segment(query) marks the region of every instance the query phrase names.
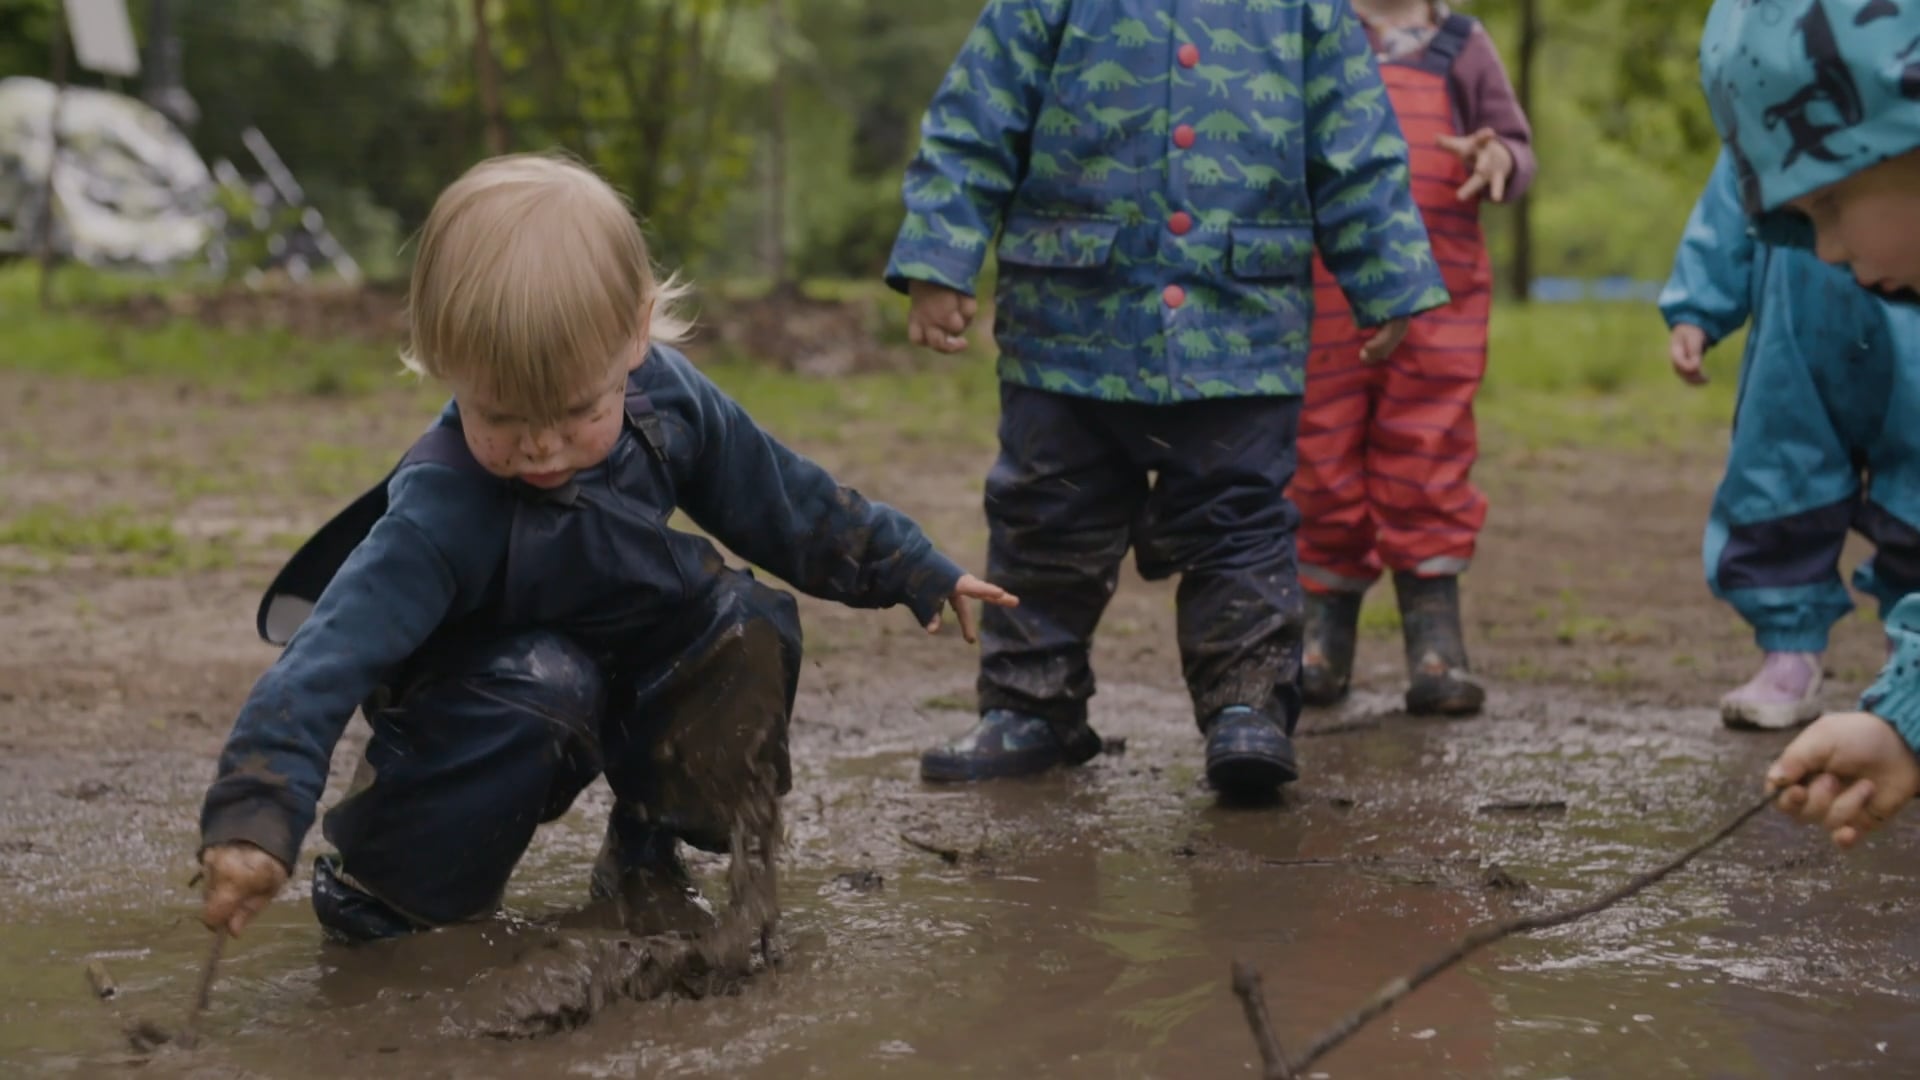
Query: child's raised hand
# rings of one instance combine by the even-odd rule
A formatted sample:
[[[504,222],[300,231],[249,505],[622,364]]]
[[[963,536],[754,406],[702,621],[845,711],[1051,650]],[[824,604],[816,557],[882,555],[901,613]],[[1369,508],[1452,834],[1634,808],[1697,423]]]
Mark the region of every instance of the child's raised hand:
[[[1850,849],[1865,834],[1881,826],[1920,791],[1920,761],[1891,723],[1869,712],[1826,714],[1799,735],[1767,771],[1767,787],[1779,792],[1778,807],[1805,822],[1827,828],[1837,846]]]
[[[978,641],[976,618],[968,601],[972,600],[1007,608],[1018,607],[1019,599],[1004,589],[969,574],[963,574],[955,586],[948,599],[957,616],[964,639],[971,644]],[[942,617],[937,614],[926,626],[927,633],[937,633],[942,627]]]
[[[1697,386],[1706,384],[1709,379],[1702,366],[1707,345],[1707,335],[1701,327],[1681,323],[1674,326],[1670,335],[1669,358],[1676,375],[1686,383]]]
[[[910,306],[908,330],[910,342],[944,353],[955,353],[965,349],[968,343],[963,335],[977,313],[978,303],[975,298],[944,286],[922,281],[911,281],[909,288]]]
[[[1387,322],[1363,343],[1360,355],[1364,363],[1378,363],[1387,359],[1402,343],[1409,330],[1410,320],[1404,316]]]
[[[289,871],[277,858],[255,845],[242,842],[229,842],[208,847],[202,852],[201,863],[205,881],[202,921],[209,929],[226,931],[236,936],[277,896],[288,880]]]
[[[1507,184],[1516,168],[1516,162],[1511,151],[1492,129],[1484,127],[1469,135],[1441,135],[1437,137],[1438,146],[1461,157],[1473,175],[1456,193],[1457,200],[1466,202],[1487,191],[1496,203],[1504,200]]]

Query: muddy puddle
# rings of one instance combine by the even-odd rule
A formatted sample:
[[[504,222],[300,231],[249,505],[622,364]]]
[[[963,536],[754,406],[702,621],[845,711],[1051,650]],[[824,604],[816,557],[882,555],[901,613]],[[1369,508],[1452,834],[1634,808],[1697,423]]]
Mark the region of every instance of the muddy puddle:
[[[1397,716],[1384,696],[1306,722],[1345,730],[1302,741],[1307,776],[1277,808],[1223,810],[1206,793],[1180,698],[1123,685],[1102,692],[1099,714],[1127,748],[1073,774],[969,789],[925,787],[914,776],[914,751],[966,717],[806,692],[795,732],[796,792],[787,801],[779,965],[727,993],[612,1004],[575,1031],[524,1041],[473,1035],[492,981],[560,941],[594,942],[596,931],[555,927],[580,903],[609,799],[599,786],[538,840],[512,886],[510,919],[355,951],[322,945],[304,896],[307,873],[246,937],[229,947],[197,1050],[130,1059],[120,1028],[129,1016],[176,1022],[184,1015],[207,943],[186,888],[194,811],[211,759],[179,750],[125,759],[20,749],[0,763],[0,971],[0,1072],[10,1076],[92,1075],[321,1077],[974,1076],[1179,1077],[1257,1075],[1256,1054],[1227,977],[1237,955],[1258,965],[1281,1042],[1297,1049],[1379,987],[1485,922],[1581,900],[1680,850],[1738,810],[1778,739],[1724,733],[1711,713],[1588,707],[1546,695],[1499,695],[1487,720],[1427,725]],[[1496,946],[1427,986],[1316,1066],[1324,1077],[1920,1076],[1920,907],[1913,890],[1914,831],[1897,828],[1846,860],[1770,813],[1671,881],[1582,923]],[[92,960],[111,971],[118,996],[96,1001],[83,973]],[[725,864],[704,858],[696,865],[718,897]]]

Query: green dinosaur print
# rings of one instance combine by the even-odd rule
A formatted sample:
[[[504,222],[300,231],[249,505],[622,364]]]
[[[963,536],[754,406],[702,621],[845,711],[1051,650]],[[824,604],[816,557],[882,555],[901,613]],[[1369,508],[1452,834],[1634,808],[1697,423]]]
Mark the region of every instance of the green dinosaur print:
[[[1075,250],[1076,255],[1083,263],[1092,264],[1098,261],[1102,249],[1111,246],[1111,238],[1099,233],[1083,231],[1077,231],[1070,234],[1069,242]]]
[[[1076,159],[1063,152],[1063,156],[1074,162],[1080,169],[1082,177],[1087,182],[1098,184],[1103,183],[1116,172],[1132,175],[1138,174],[1143,169],[1125,165],[1109,155],[1101,154],[1085,160]]]
[[[1309,105],[1318,106],[1331,99],[1338,91],[1340,87],[1339,80],[1329,75],[1321,75],[1309,80],[1305,87],[1305,100]]]
[[[1404,138],[1389,131],[1377,137],[1370,148],[1370,152],[1376,157],[1386,158],[1403,156],[1410,150]]]
[[[1110,92],[1122,89],[1135,89],[1166,79],[1165,75],[1150,79],[1143,80],[1135,76],[1126,67],[1115,61],[1107,60],[1095,64],[1079,76],[1079,82],[1093,92]]]
[[[1209,359],[1216,355],[1219,351],[1209,333],[1202,330],[1195,329],[1182,331],[1176,336],[1180,348],[1190,357],[1196,359]]]
[[[1114,323],[1119,317],[1121,309],[1125,303],[1125,294],[1117,291],[1112,292],[1095,307],[1105,322]]]
[[[1165,401],[1171,398],[1171,380],[1168,376],[1143,369],[1137,378],[1143,389],[1154,395],[1153,400]],[[1149,338],[1147,351],[1151,355],[1163,354],[1165,350],[1164,337],[1157,341],[1153,338]]]
[[[1185,258],[1185,263],[1178,261],[1172,264],[1176,266],[1189,265],[1196,265],[1207,268],[1211,268],[1218,264],[1225,254],[1224,250],[1218,247],[1181,240],[1176,243]],[[1189,300],[1195,294],[1190,291]]]
[[[943,284],[953,287],[961,284],[953,279],[951,275],[937,267],[923,261],[911,261],[898,264],[896,268],[899,275],[909,280],[925,281]]]
[[[1041,12],[1032,8],[1023,8],[1018,14],[1018,20],[1024,33],[1032,37],[1039,38],[1045,37],[1047,33],[1047,27],[1045,19]],[[1068,31],[1070,36],[1076,28],[1070,27]]]
[[[1247,253],[1252,263],[1261,267],[1276,268],[1298,259],[1298,255],[1290,247],[1276,240],[1263,238],[1255,241],[1247,246]]]
[[[1365,52],[1349,57],[1344,61],[1343,74],[1346,81],[1350,83],[1359,81],[1374,69],[1375,62],[1371,54]]]
[[[1008,288],[1007,293],[1008,299],[1012,301],[1019,306],[1028,308],[1037,307],[1041,302],[1039,287],[1035,283],[1023,281]]]
[[[943,218],[935,216],[932,221],[947,234],[948,242],[962,250],[971,251],[983,249],[988,238],[980,229],[968,226],[956,226],[949,223]]]
[[[1039,57],[1019,43],[1009,43],[1008,48],[1008,55],[1013,59],[1023,78],[1032,79],[1045,72],[1047,65],[1041,61]]]
[[[1315,26],[1325,32],[1324,36],[1338,41],[1338,36],[1331,33],[1335,28],[1336,15],[1334,4],[1320,0],[1310,0],[1307,7]]]
[[[1166,136],[1174,124],[1181,122],[1192,112],[1191,108],[1183,108],[1177,113],[1170,114],[1165,107],[1155,109],[1152,115],[1143,126],[1145,131],[1158,136]]]
[[[1166,39],[1162,37],[1155,37],[1148,26],[1138,18],[1125,18],[1115,24],[1113,34],[1114,43],[1126,48],[1139,48],[1147,45],[1164,43]]]
[[[1348,96],[1346,104],[1347,108],[1358,112],[1362,117],[1371,118],[1383,117],[1389,111],[1385,99],[1386,91],[1383,85],[1377,84]]]
[[[1285,175],[1276,167],[1255,163],[1243,163],[1236,157],[1230,156],[1228,160],[1241,172],[1244,186],[1250,189],[1263,189],[1281,184]]]
[[[1063,36],[1063,43],[1084,42],[1090,44],[1101,44],[1107,42],[1108,38],[1101,36],[1097,36],[1079,25],[1068,24]],[[1044,38],[1046,34],[1044,23],[1040,27],[1031,32],[1034,38]]]
[[[1269,47],[1278,60],[1291,63],[1300,61],[1305,55],[1305,36],[1296,31],[1277,35],[1269,43]]]
[[[1234,214],[1231,208],[1215,208],[1200,212],[1197,216],[1200,229],[1204,232],[1213,232],[1224,233],[1230,229],[1234,221]]]
[[[1279,10],[1291,3],[1297,3],[1299,0],[1246,0],[1246,6],[1249,11],[1258,13],[1263,12]]]
[[[1415,307],[1429,310],[1437,307],[1444,306],[1452,302],[1452,298],[1447,288],[1442,285],[1432,285],[1422,292],[1415,302]]]
[[[1159,21],[1163,30],[1170,32],[1176,42],[1183,44],[1191,43],[1192,39],[1185,29],[1177,23],[1170,13],[1163,11],[1155,11],[1155,16]]]
[[[1064,14],[1071,0],[1039,0],[1039,1],[1047,16],[1051,19],[1057,18]]]
[[[983,140],[976,126],[969,119],[943,111],[936,119],[939,126],[957,141],[977,144]]]
[[[1371,223],[1363,218],[1357,218],[1343,226],[1328,246],[1331,251],[1338,253],[1350,253],[1360,249],[1364,243]]]
[[[1073,114],[1054,103],[1049,102],[1042,110],[1036,122],[1037,129],[1043,134],[1051,136],[1059,136],[1070,135],[1079,128],[1079,119]]]
[[[1303,126],[1301,121],[1284,116],[1276,117],[1268,117],[1257,114],[1252,114],[1255,123],[1261,131],[1271,139],[1272,146],[1277,150],[1282,150],[1289,146],[1293,135]]]
[[[1197,133],[1211,139],[1222,139],[1237,142],[1242,136],[1251,134],[1253,129],[1231,111],[1222,109],[1211,112],[1194,127]]]
[[[1246,86],[1254,102],[1277,102],[1300,97],[1301,91],[1299,87],[1292,79],[1278,72],[1266,72],[1256,76],[1247,82]]]
[[[1196,19],[1196,23],[1209,37],[1212,51],[1225,55],[1234,55],[1241,51],[1257,52],[1259,48],[1232,29],[1217,29],[1212,27],[1204,20]]]
[[[1085,396],[1084,387],[1068,373],[1053,368],[1039,368],[1038,373],[1041,387],[1049,392],[1060,393],[1074,393]]]
[[[933,201],[940,201],[952,198],[960,193],[961,189],[958,183],[945,174],[934,174],[916,187],[914,193],[917,198]]]
[[[974,92],[974,82],[970,68],[955,66],[950,71],[945,83],[945,89],[956,94],[970,94]]]
[[[1027,239],[1024,245],[1033,258],[1049,263],[1057,263],[1063,260],[1065,252],[1059,233],[1053,230],[1047,230],[1038,233]]]
[[[1389,216],[1384,223],[1388,228],[1408,228],[1423,227],[1423,221],[1417,208],[1413,206],[1408,206]]]
[[[1353,183],[1346,185],[1342,191],[1327,201],[1325,205],[1329,208],[1360,207],[1373,199],[1377,188],[1385,178],[1377,173],[1363,183]]]
[[[1187,377],[1182,380],[1201,398],[1219,398],[1237,396],[1239,390],[1233,383],[1218,379],[1198,381],[1191,377]],[[1210,347],[1205,353],[1197,352],[1192,353],[1197,357],[1210,357],[1214,351]]]
[[[1222,333],[1222,338],[1231,354],[1237,356],[1249,356],[1252,352],[1252,340],[1248,335],[1242,332],[1229,330]]]
[[[986,60],[998,60],[1004,55],[998,40],[987,26],[976,26],[970,34],[962,51],[977,55]]]
[[[1430,244],[1425,241],[1414,241],[1392,241],[1389,245],[1394,252],[1406,260],[1416,269],[1432,268],[1434,262]]]
[[[1247,78],[1249,72],[1232,70],[1220,65],[1202,64],[1191,70],[1209,84],[1209,96],[1230,97],[1227,81]]]
[[[1112,201],[1107,207],[1107,213],[1117,218],[1125,225],[1136,226],[1145,223],[1147,218],[1140,204],[1136,200],[1123,198]]]
[[[1129,388],[1126,378],[1117,374],[1111,374],[1100,377],[1094,384],[1094,394],[1104,400],[1115,401],[1127,400],[1129,394]]]
[[[906,215],[901,228],[901,236],[909,240],[917,241],[927,239],[932,233],[925,216],[917,212],[911,212]]]
[[[1152,201],[1158,213],[1160,221],[1166,219],[1172,212],[1172,208],[1161,191],[1150,192],[1149,197]]]
[[[1289,383],[1285,377],[1276,372],[1264,372],[1254,381],[1254,389],[1261,394],[1271,396],[1295,396],[1298,392],[1298,387]]]
[[[1034,151],[1029,155],[1028,170],[1030,176],[1043,180],[1054,180],[1066,175],[1066,170],[1052,153],[1041,151]]]
[[[1014,186],[1013,178],[997,160],[983,157],[977,157],[969,160],[967,168],[967,182],[973,185],[994,190],[1011,190]]]
[[[1063,313],[1076,320],[1081,318],[1080,304],[1098,294],[1099,290],[1093,289],[1073,289],[1050,283],[1043,289],[1050,301]]]
[[[1332,142],[1338,135],[1354,125],[1358,121],[1346,110],[1333,110],[1326,113],[1313,128],[1314,136],[1323,144]]]
[[[1377,254],[1368,258],[1352,271],[1352,279],[1360,285],[1369,287],[1377,285],[1389,278],[1399,267]]]
[[[1150,314],[1156,314],[1162,311],[1164,307],[1162,296],[1156,291],[1136,297],[1132,306],[1138,311]]]
[[[1047,339],[1047,344],[1082,351],[1098,351],[1106,346],[1106,335],[1098,330],[1080,334],[1059,335]]]
[[[1288,332],[1281,337],[1280,342],[1282,347],[1290,351],[1303,351],[1309,348],[1311,344],[1311,330],[1300,328]]]
[[[1229,179],[1220,163],[1211,157],[1196,154],[1183,158],[1183,164],[1187,172],[1189,183],[1205,186],[1224,183]]]
[[[1119,139],[1125,132],[1125,124],[1152,111],[1152,106],[1147,106],[1132,110],[1123,109],[1117,106],[1095,106],[1087,107],[1086,112],[1101,128],[1109,138]]]
[[[990,107],[1009,117],[1020,117],[1023,110],[1021,102],[1013,92],[1005,87],[993,86],[987,90],[987,99]]]
[[[1323,162],[1336,174],[1343,175],[1352,172],[1357,162],[1364,152],[1364,147],[1355,146],[1343,151],[1327,152],[1322,155]]]

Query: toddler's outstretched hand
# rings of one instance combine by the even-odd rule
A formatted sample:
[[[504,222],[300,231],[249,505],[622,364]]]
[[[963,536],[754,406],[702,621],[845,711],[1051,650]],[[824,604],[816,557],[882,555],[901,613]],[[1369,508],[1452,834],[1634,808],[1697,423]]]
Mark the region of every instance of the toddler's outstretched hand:
[[[948,600],[957,616],[964,639],[971,644],[978,641],[976,618],[968,601],[973,600],[1006,608],[1018,607],[1019,599],[1004,589],[969,574],[964,574],[956,584]],[[942,625],[942,617],[937,614],[926,626],[927,633],[937,633]]]
[[[1778,808],[1806,822],[1827,828],[1837,846],[1850,849],[1862,836],[1884,824],[1920,790],[1920,762],[1893,725],[1869,712],[1824,715],[1792,742],[1766,773],[1768,790],[1779,791]]]
[[[1468,135],[1441,135],[1436,139],[1440,147],[1459,156],[1471,172],[1469,179],[1456,193],[1457,200],[1464,202],[1486,193],[1496,202],[1504,201],[1508,182],[1516,168],[1516,162],[1512,152],[1491,128],[1483,128]]]
[[[255,845],[242,842],[229,842],[208,847],[202,852],[201,863],[205,879],[204,905],[201,919],[209,928],[217,931],[223,929],[236,936],[277,896],[288,880],[289,871],[277,858]]]
[[[1676,375],[1684,381],[1692,385],[1705,385],[1709,380],[1703,368],[1703,360],[1707,345],[1706,334],[1701,327],[1681,323],[1674,326],[1670,335],[1669,358]]]
[[[909,286],[910,306],[908,331],[910,342],[944,353],[954,353],[964,350],[968,343],[963,335],[977,313],[978,304],[976,299],[944,286],[922,281],[912,281]]]

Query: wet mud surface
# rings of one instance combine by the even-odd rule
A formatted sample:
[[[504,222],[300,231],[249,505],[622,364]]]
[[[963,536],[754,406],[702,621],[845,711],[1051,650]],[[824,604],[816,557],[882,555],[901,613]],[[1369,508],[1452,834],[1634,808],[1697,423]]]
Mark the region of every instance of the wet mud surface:
[[[10,1076],[1129,1076],[1257,1075],[1256,1052],[1228,979],[1234,957],[1257,965],[1281,1044],[1297,1050],[1369,995],[1485,923],[1582,901],[1677,853],[1741,809],[1783,737],[1723,731],[1711,705],[1753,662],[1744,632],[1699,584],[1697,538],[1717,466],[1714,447],[1661,459],[1521,451],[1494,444],[1482,475],[1496,507],[1483,557],[1467,584],[1470,647],[1494,689],[1484,718],[1420,722],[1399,713],[1398,640],[1370,617],[1354,701],[1303,721],[1302,779],[1272,808],[1222,808],[1208,793],[1172,643],[1172,588],[1126,579],[1099,639],[1095,725],[1125,746],[1067,774],[961,789],[919,782],[916,753],[970,722],[971,655],[953,634],[928,640],[902,615],[802,605],[809,648],[792,736],[795,788],[785,801],[773,962],[750,946],[744,966],[696,962],[685,943],[631,939],[580,916],[611,798],[601,783],[535,841],[496,921],[354,950],[323,944],[305,898],[309,865],[246,936],[229,944],[195,1048],[130,1052],[126,1025],[182,1023],[208,946],[189,887],[198,803],[234,708],[273,652],[252,637],[253,603],[284,549],[244,541],[226,564],[162,575],[8,549],[0,600],[0,1073]],[[1589,920],[1490,948],[1419,991],[1315,1067],[1326,1077],[1920,1076],[1920,898],[1911,821],[1846,857],[1770,813],[1672,879]],[[140,504],[143,481],[83,424],[89,398],[68,383],[0,378],[8,496]],[[194,422],[194,403],[157,393],[114,422],[183,460],[217,468],[225,442],[290,424],[398,447],[421,420],[417,399],[258,408],[217,429]],[[918,516],[964,560],[979,561],[982,454],[908,444],[887,455],[808,447],[855,483]],[[211,493],[182,518],[239,522],[244,537],[310,527],[336,500],[278,485],[266,451],[265,479],[243,497]],[[1858,691],[1878,659],[1877,630],[1861,618],[1844,623],[1830,662],[1833,704]],[[728,859],[694,856],[709,897],[725,902]],[[333,763],[336,798],[366,733],[357,719]],[[115,995],[97,998],[87,966],[110,972]],[[77,470],[34,468],[57,451]]]

